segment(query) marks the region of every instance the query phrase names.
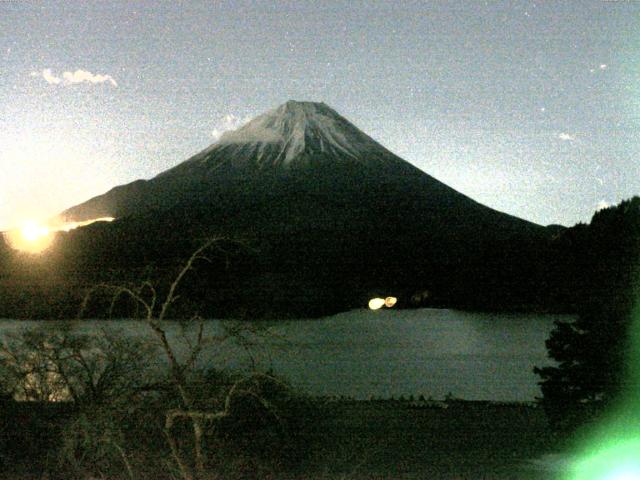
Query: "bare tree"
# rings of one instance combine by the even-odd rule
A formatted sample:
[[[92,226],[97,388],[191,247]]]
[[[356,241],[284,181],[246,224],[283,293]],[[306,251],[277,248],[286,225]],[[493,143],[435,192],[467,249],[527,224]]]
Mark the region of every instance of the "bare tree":
[[[5,335],[0,346],[0,384],[6,395],[18,401],[62,402],[68,405],[64,409],[70,413],[58,426],[48,425],[48,429],[59,433],[56,449],[57,464],[71,467],[77,473],[88,467],[94,469],[122,461],[131,479],[134,475],[128,457],[122,419],[126,417],[133,398],[139,391],[146,391],[153,376],[148,365],[148,359],[156,355],[152,346],[121,332],[105,329],[83,333],[76,322],[53,322],[40,326]]]
[[[95,403],[121,396],[127,395],[145,381],[147,374],[141,372],[148,358],[153,355],[154,347],[116,331],[101,330],[90,334],[75,331],[73,322],[55,322],[5,336],[0,344],[0,368],[2,372],[2,387],[7,395],[21,401],[57,402],[62,401],[80,404]]]
[[[231,415],[234,399],[241,397],[251,397],[275,418],[279,420],[276,408],[265,398],[257,392],[258,378],[267,378],[271,381],[278,381],[270,375],[255,373],[248,377],[241,377],[229,386],[224,399],[216,410],[200,408],[190,388],[189,377],[193,372],[204,349],[211,345],[220,344],[232,338],[242,338],[242,331],[248,328],[248,324],[229,323],[221,334],[205,334],[204,321],[199,315],[192,316],[190,324],[197,326],[194,338],[184,335],[188,348],[187,355],[180,355],[174,340],[169,337],[164,323],[169,317],[170,308],[179,298],[178,291],[185,278],[198,262],[210,262],[209,254],[219,244],[220,239],[214,238],[207,241],[195,251],[184,264],[170,285],[162,300],[152,282],[146,281],[134,287],[101,284],[97,286],[86,295],[83,305],[84,310],[93,292],[105,289],[111,296],[111,310],[122,297],[129,297],[143,313],[144,321],[160,344],[161,351],[166,359],[171,383],[178,394],[180,407],[170,409],[165,412],[164,432],[172,457],[180,471],[183,480],[198,480],[204,478],[205,468],[204,436],[208,427]],[[181,446],[175,435],[175,428],[179,420],[188,422],[192,431],[193,458]]]

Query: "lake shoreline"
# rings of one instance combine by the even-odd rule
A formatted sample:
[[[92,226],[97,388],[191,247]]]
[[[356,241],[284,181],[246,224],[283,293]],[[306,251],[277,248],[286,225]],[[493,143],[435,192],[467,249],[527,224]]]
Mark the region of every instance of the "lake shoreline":
[[[533,401],[540,393],[532,367],[549,365],[545,342],[556,320],[567,321],[573,317],[564,315],[502,314],[433,309],[411,310],[384,309],[379,311],[357,310],[313,320],[258,321],[240,324],[248,330],[246,339],[251,345],[251,353],[231,342],[221,346],[213,345],[202,353],[202,364],[224,369],[248,369],[252,364],[263,370],[271,369],[289,381],[296,388],[312,396],[352,397],[361,400],[376,398],[424,397],[443,398],[447,395],[468,400],[503,401]],[[0,320],[0,335],[40,326],[55,329],[59,326],[70,326],[74,331],[92,335],[103,331],[117,331],[152,341],[154,337],[143,320],[78,320],[49,322]],[[182,326],[186,326],[186,336],[195,334],[196,323],[166,321],[166,330],[179,349],[184,345]],[[204,321],[205,335],[216,335],[223,331],[228,322],[213,319]]]

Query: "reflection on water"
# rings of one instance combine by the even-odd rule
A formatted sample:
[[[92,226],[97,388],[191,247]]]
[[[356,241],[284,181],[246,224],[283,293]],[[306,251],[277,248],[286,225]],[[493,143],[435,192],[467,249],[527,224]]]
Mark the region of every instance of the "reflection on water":
[[[485,314],[436,309],[406,310],[384,310],[353,311],[322,319],[256,323],[262,333],[245,337],[243,345],[228,342],[211,346],[204,354],[207,364],[247,369],[253,362],[262,368],[270,368],[289,379],[293,384],[314,395],[341,395],[359,398],[420,395],[442,398],[450,391],[456,398],[507,401],[530,401],[540,394],[532,367],[549,364],[544,343],[556,319],[568,320],[567,315]],[[108,322],[80,321],[76,328],[90,330],[99,327],[118,328],[135,335],[153,337],[142,322],[125,320]],[[39,322],[1,321],[0,333],[32,326]],[[207,334],[220,334],[221,322],[212,320],[206,323]],[[171,337],[177,340],[181,335],[178,324],[170,324],[167,329]],[[247,343],[253,344],[249,351],[245,348]]]

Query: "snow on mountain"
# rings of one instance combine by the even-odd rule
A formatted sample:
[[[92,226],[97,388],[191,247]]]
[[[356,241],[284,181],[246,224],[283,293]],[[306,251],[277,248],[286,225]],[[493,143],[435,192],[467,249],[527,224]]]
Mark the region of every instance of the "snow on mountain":
[[[346,155],[358,160],[362,153],[374,148],[382,148],[379,144],[358,129],[332,109],[323,103],[289,101],[279,107],[256,118],[238,130],[225,133],[218,142],[220,145],[249,143],[260,144],[277,144],[282,148],[274,161],[288,166],[297,156],[306,151]]]
[[[223,157],[227,162],[230,158],[236,164],[255,164],[261,167],[267,166],[289,168],[298,164],[297,159],[306,164],[310,162],[345,160],[357,163],[375,165],[397,163],[399,159],[385,148],[324,103],[295,101],[291,100],[280,106],[255,118],[237,130],[225,132],[217,142],[185,162],[187,164],[215,162]],[[179,164],[177,170],[183,170]]]
[[[162,209],[179,202],[185,202],[196,198],[200,200],[216,192],[221,195],[232,195],[240,189],[251,191],[283,188],[284,183],[274,180],[280,177],[285,178],[292,171],[307,177],[310,184],[320,184],[322,178],[330,190],[357,180],[348,176],[358,169],[362,175],[377,176],[381,178],[400,177],[407,175],[426,175],[385,148],[324,103],[290,101],[255,118],[237,130],[225,132],[218,141],[190,158],[148,180],[139,180],[130,184],[119,186],[104,194],[63,212],[63,217],[74,221],[83,220],[93,215],[117,217],[149,209]]]

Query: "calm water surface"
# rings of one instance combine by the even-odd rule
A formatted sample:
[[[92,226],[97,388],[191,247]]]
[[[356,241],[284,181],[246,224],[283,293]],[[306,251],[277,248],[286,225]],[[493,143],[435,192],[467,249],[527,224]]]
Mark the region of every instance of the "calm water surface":
[[[540,394],[532,367],[550,364],[544,343],[556,319],[567,321],[572,317],[563,315],[517,314],[489,314],[436,309],[415,310],[353,311],[317,320],[299,320],[256,324],[262,334],[248,336],[253,346],[248,350],[230,342],[208,348],[203,357],[205,363],[245,369],[253,362],[262,368],[271,368],[288,379],[296,386],[314,395],[341,395],[359,398],[420,395],[442,398],[448,393],[462,399],[509,401],[530,401]],[[148,327],[142,322],[130,320],[76,322],[74,328],[89,331],[99,328],[118,329],[127,334],[150,337]],[[4,319],[0,324],[0,335],[41,324],[43,322],[18,322]],[[167,330],[176,344],[183,344],[183,334],[176,323],[167,324]],[[212,319],[206,323],[206,332],[210,334],[221,333],[222,323]]]

